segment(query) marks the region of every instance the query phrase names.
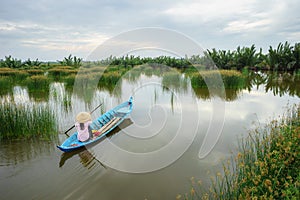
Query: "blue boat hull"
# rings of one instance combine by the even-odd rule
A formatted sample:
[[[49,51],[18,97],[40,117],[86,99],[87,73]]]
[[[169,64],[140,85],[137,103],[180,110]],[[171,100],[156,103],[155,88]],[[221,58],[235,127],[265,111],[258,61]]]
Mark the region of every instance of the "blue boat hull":
[[[81,148],[94,143],[101,140],[115,128],[124,121],[125,118],[131,113],[133,106],[133,99],[132,97],[127,101],[106,112],[95,120],[93,122],[90,126],[91,126],[92,130],[102,130],[100,129],[106,130],[98,136],[85,142],[82,142],[78,141],[77,136],[77,132],[74,133],[68,138],[59,146],[57,146],[61,151],[68,152]]]

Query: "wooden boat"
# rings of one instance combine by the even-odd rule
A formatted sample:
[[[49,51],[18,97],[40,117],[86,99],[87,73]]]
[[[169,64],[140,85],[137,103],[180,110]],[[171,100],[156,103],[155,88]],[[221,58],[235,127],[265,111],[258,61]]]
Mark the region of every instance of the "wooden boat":
[[[74,133],[68,138],[59,146],[57,146],[59,149],[65,152],[68,152],[84,147],[102,139],[103,138],[121,123],[122,123],[125,118],[131,113],[133,106],[133,99],[131,96],[128,101],[124,102],[123,103],[108,111],[99,117],[95,120],[94,120],[90,126],[93,131],[95,133],[93,138],[85,142],[82,142],[77,139],[77,132]]]

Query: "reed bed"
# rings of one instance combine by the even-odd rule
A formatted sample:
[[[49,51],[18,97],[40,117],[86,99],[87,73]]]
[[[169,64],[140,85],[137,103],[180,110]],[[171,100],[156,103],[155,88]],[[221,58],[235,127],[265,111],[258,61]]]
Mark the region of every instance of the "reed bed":
[[[128,81],[132,83],[134,83],[140,78],[141,74],[142,73],[140,68],[138,67],[136,67],[132,69],[122,76],[122,79],[126,79]]]
[[[234,155],[227,162],[223,164],[223,170],[217,173],[215,177],[212,177],[212,185],[208,190],[204,190],[202,186],[194,182],[190,193],[183,196],[179,195],[177,197],[188,199],[295,199],[299,199],[300,195],[300,131],[300,105],[291,108],[284,117],[278,120],[274,120],[264,127],[259,127],[251,132],[248,137],[239,141],[239,145],[238,152]]]
[[[16,75],[18,72],[19,74],[19,70],[8,68],[0,68],[0,74],[1,76],[5,76]]]
[[[110,85],[114,86],[115,85],[116,85],[122,76],[122,74],[117,71],[112,71],[108,73],[108,72],[105,73],[100,77],[99,84]]]
[[[57,124],[54,113],[49,107],[40,105],[13,104],[11,103],[4,103],[0,105],[0,119],[1,123],[0,136],[0,140],[17,139],[46,138],[49,138],[57,134]]]
[[[212,70],[208,71],[202,71],[194,73],[189,74],[190,78],[191,76],[191,81],[192,87],[197,88],[207,88],[208,86],[212,88],[220,88],[222,87],[222,83],[223,82],[225,88],[228,89],[233,89],[240,88],[244,87],[244,76],[239,71],[233,70]],[[219,81],[221,76],[222,82]]]
[[[49,87],[50,81],[48,77],[43,75],[35,75],[28,77],[26,80],[26,84],[29,90],[32,91],[38,90],[43,91],[49,91]]]
[[[54,67],[48,70],[49,75],[56,76],[56,77],[59,76],[57,77],[62,76],[66,76],[72,74],[76,74],[78,71],[78,69],[74,69],[73,67],[69,66],[57,66],[55,67]]]
[[[106,73],[111,72],[121,71],[125,71],[126,70],[125,67],[120,66],[122,65],[118,65],[114,66],[116,65],[113,65],[106,67],[105,70]]]
[[[41,75],[45,73],[45,71],[41,69],[26,69],[28,70],[24,70],[31,75]]]
[[[174,70],[170,70],[172,71],[166,72],[164,73],[162,79],[162,84],[163,86],[178,92],[181,91],[187,91],[188,87],[188,83],[189,83],[187,78],[183,76],[182,75],[180,72]]]
[[[70,74],[72,75],[69,75],[63,78],[63,82],[67,83],[66,84],[66,87],[70,88],[73,87],[75,81],[76,75],[74,74]]]
[[[84,66],[86,67],[82,67],[81,66],[80,71],[83,71],[87,73],[104,73],[104,71],[105,71],[107,67],[102,66],[98,66],[88,67]]]
[[[17,79],[23,79],[23,78],[28,76],[29,75],[28,72],[27,72],[24,70],[20,70],[9,68],[0,68],[0,76],[8,76],[13,77]]]
[[[12,92],[13,85],[13,81],[11,77],[4,76],[0,76],[0,86],[1,90],[0,91],[0,95],[4,95]]]

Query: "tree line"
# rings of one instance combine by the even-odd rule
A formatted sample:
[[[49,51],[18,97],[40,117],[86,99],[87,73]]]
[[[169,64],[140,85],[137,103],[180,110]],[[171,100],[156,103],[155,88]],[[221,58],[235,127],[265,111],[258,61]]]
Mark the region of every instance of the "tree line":
[[[90,64],[115,65],[127,68],[128,67],[133,67],[137,65],[141,65],[146,63],[155,65],[158,64],[165,65],[171,67],[183,69],[194,65],[203,66],[206,68],[212,68],[215,66],[220,69],[234,69],[241,70],[245,68],[256,70],[288,71],[295,71],[300,70],[300,42],[293,45],[287,42],[283,43],[279,43],[276,49],[270,46],[267,53],[263,53],[261,47],[258,52],[254,44],[249,47],[242,47],[238,46],[236,50],[217,50],[214,48],[210,50],[206,50],[202,56],[198,55],[194,55],[190,57],[180,58],[167,56],[149,57],[144,57],[129,55],[118,57],[111,56],[105,59],[95,62],[83,61],[83,59],[70,55],[61,61],[57,60],[56,64],[66,66],[79,67],[85,63]],[[45,63],[42,62],[37,59],[33,61],[29,59],[23,62],[20,60],[7,55],[5,58],[0,60],[0,67],[16,68],[37,67]]]
[[[270,46],[267,54],[263,54],[261,49],[257,52],[254,44],[250,47],[239,47],[234,51],[229,51],[221,50],[217,51],[217,49],[207,50],[208,54],[212,59],[218,68],[226,69],[230,69],[234,68],[240,70],[246,67],[253,69],[263,70],[282,71],[294,71],[300,69],[300,43],[297,43],[293,46],[286,42],[284,43],[279,43],[276,49]]]
[[[13,58],[10,54],[9,56],[5,56],[5,58],[0,60],[0,67],[12,68],[16,69],[20,68],[24,69],[28,68],[39,67],[42,65],[46,66],[44,65],[50,66],[50,62],[44,62],[37,60],[39,59],[33,60],[32,60],[28,58],[27,60],[23,61],[21,59]],[[54,64],[58,64],[62,66],[66,66],[79,67],[82,65],[82,58],[79,58],[70,54],[68,57],[63,57],[65,58],[61,61],[57,60]]]

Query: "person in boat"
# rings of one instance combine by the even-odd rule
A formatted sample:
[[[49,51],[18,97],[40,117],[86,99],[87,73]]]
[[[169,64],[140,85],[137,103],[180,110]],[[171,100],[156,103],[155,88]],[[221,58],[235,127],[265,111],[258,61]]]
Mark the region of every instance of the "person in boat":
[[[78,134],[77,135],[77,139],[82,142],[84,142],[88,141],[88,140],[93,138],[93,134],[91,129],[90,127],[90,123],[91,125],[92,121],[90,113],[86,112],[80,112],[76,117],[76,121],[75,126],[77,130]]]

